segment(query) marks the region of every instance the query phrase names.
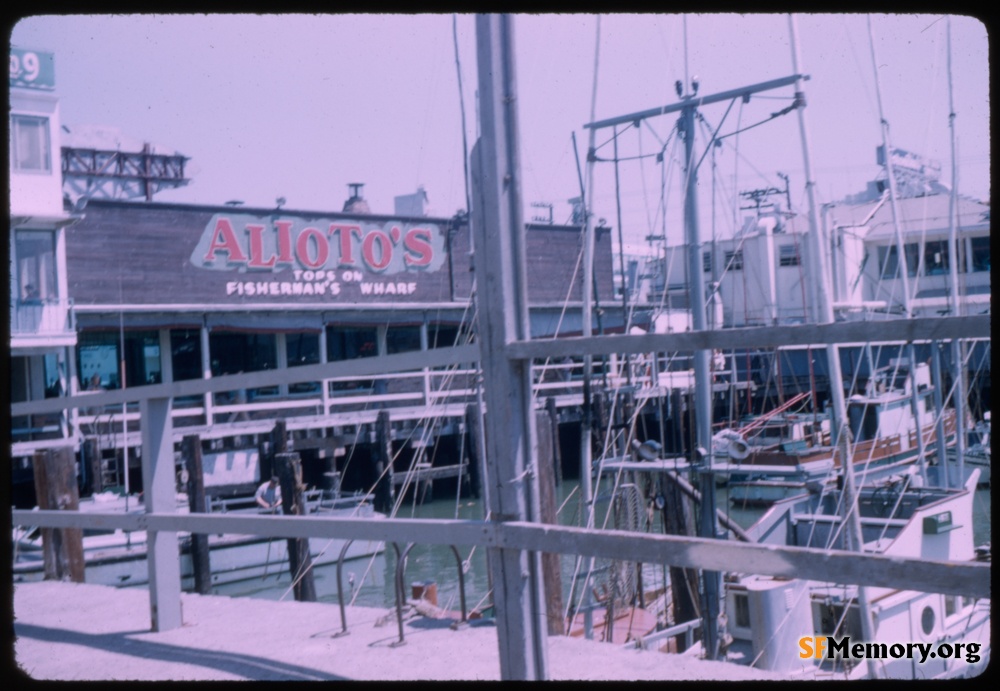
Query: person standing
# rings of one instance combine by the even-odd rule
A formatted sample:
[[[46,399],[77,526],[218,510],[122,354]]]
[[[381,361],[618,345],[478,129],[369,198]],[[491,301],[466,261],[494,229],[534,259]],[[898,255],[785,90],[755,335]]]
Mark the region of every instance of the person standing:
[[[260,485],[255,494],[255,500],[261,507],[272,512],[281,506],[281,490],[278,476],[272,476],[270,480]]]

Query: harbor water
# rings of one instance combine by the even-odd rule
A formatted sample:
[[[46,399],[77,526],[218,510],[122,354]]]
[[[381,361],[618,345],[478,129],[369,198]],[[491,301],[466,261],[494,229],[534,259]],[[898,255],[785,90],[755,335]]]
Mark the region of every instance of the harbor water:
[[[376,608],[392,608],[395,602],[394,585],[396,558],[394,549],[388,545],[384,552],[373,557],[345,562],[342,574],[345,603]],[[434,582],[437,592],[438,606],[447,610],[460,611],[459,566],[450,547],[435,545],[416,545],[409,551],[404,574],[405,595],[409,599],[414,584]],[[273,542],[274,571],[261,578],[213,588],[213,594],[274,600],[293,600],[291,580],[288,574],[284,539]],[[489,608],[490,588],[485,548],[457,546],[464,580],[467,611]],[[468,498],[439,498],[421,504],[409,503],[400,506],[397,517],[480,520],[484,517],[482,500]],[[564,525],[579,525],[580,507],[579,482],[565,479],[557,488],[558,521]],[[990,488],[976,490],[974,501],[974,536],[976,545],[988,544],[991,538]],[[585,579],[586,560],[581,566],[574,556],[564,555],[560,558],[564,609],[569,601],[574,580],[578,594]],[[314,580],[318,601],[334,604],[338,603],[337,565],[315,567]],[[719,487],[716,505],[742,527],[749,527],[766,509],[734,507],[729,503],[725,487]],[[644,591],[651,592],[663,586],[666,576],[662,566],[645,565],[643,573]],[[599,526],[607,511],[601,511],[602,497],[607,497],[611,485],[606,482],[595,490],[598,516],[595,520]],[[592,577],[589,586],[600,585],[601,572]]]

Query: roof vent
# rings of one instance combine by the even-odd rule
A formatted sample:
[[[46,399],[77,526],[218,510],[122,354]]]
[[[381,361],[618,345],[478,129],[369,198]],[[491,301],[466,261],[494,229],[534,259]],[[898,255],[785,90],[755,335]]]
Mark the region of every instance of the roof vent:
[[[347,213],[366,214],[371,214],[369,205],[362,196],[361,191],[365,183],[348,183],[350,189],[351,195],[344,205],[343,212]]]

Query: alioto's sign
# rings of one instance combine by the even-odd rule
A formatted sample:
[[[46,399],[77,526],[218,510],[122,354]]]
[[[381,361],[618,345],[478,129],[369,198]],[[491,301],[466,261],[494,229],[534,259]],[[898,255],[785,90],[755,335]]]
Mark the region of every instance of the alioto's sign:
[[[300,295],[360,298],[413,294],[417,289],[420,277],[441,268],[445,260],[444,234],[435,224],[372,223],[359,219],[288,218],[242,214],[217,214],[212,217],[190,257],[191,265],[198,268],[242,274],[226,282],[225,295],[259,297]]]

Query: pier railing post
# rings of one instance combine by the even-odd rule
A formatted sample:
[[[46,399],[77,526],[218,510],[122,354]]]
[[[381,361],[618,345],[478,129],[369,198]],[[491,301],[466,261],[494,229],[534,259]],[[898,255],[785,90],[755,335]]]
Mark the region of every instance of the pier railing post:
[[[182,447],[188,479],[187,488],[189,500],[189,509],[191,513],[206,513],[206,500],[203,471],[201,441],[199,435],[186,435],[183,440]],[[211,574],[208,535],[200,533],[192,533],[190,551],[194,575],[195,591],[200,594],[211,594]]]
[[[482,136],[473,149],[471,170],[473,177],[472,223],[479,340],[485,387],[488,497],[491,521],[538,521],[537,450],[530,361],[508,356],[507,347],[512,342],[531,339],[524,246],[526,230],[522,217],[513,26],[512,16],[480,15],[476,19],[480,107]],[[491,547],[494,602],[496,607],[501,680],[543,680],[547,678],[546,621],[540,554],[511,546]]]
[[[303,488],[301,463],[298,453],[275,453],[275,465],[281,486],[283,511],[285,515],[303,515],[307,512]],[[288,538],[287,545],[290,571],[292,579],[294,596],[297,601],[313,602],[317,600],[308,538]]]
[[[374,510],[388,514],[392,512],[394,501],[393,464],[391,437],[391,427],[390,412],[382,409],[377,416],[375,424],[375,432],[376,440],[373,459],[377,478],[374,491]]]
[[[168,397],[140,400],[140,413],[142,428],[142,452],[141,456],[145,512],[150,513],[176,513],[176,484],[172,438],[171,401]],[[158,632],[180,627],[182,623],[180,600],[180,566],[177,531],[151,531],[147,532],[147,552],[152,630]]]
[[[33,460],[34,479],[38,505],[42,510],[79,510],[79,496],[76,482],[74,460],[70,448],[61,448],[35,452]],[[44,579],[49,580],[66,580],[83,583],[85,579],[85,566],[82,542],[82,530],[78,528],[42,528],[42,536]]]

